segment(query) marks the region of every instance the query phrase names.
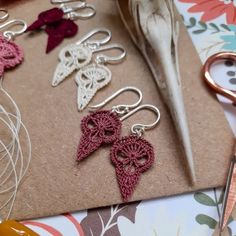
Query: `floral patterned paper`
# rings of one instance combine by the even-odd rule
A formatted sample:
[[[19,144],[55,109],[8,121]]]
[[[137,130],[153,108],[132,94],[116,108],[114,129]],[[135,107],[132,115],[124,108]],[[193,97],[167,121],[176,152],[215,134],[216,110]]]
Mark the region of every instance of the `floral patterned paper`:
[[[28,226],[43,236],[120,236],[207,236],[220,235],[217,230],[220,214],[221,214],[222,194],[221,190],[212,189],[211,191],[200,192],[169,198],[138,202],[120,206],[113,206],[99,209],[95,209],[81,212],[48,218],[24,222]],[[174,0],[179,11],[182,15],[186,26],[202,61],[203,62],[214,53],[224,50],[236,51],[236,0]],[[236,90],[236,63],[228,62],[223,65],[217,65],[211,75],[226,87]],[[235,135],[236,135],[236,107],[230,102],[219,96],[220,101],[224,102],[225,113]],[[236,236],[236,214],[234,213],[222,235],[229,236]],[[224,82],[221,78],[225,78]]]
[[[236,24],[236,16],[235,18],[236,12],[236,0],[179,0],[179,2],[188,3],[193,3],[194,5],[189,8],[188,11],[190,13],[196,13],[201,12],[203,13],[200,19],[203,22],[205,22],[213,20],[222,15],[225,15],[227,24]]]

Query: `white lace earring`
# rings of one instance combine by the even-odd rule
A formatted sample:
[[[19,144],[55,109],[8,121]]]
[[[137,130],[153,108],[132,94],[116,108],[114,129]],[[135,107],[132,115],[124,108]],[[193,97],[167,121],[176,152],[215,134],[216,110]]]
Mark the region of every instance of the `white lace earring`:
[[[58,85],[63,81],[71,74],[76,70],[78,70],[88,64],[89,64],[92,59],[92,54],[98,50],[99,50],[102,45],[104,45],[110,41],[111,37],[111,31],[105,28],[98,28],[91,31],[78,41],[76,43],[70,44],[66,46],[60,51],[59,56],[59,63],[57,66],[53,76],[52,85],[54,87]],[[101,35],[101,34],[106,36],[104,37],[99,39],[89,40],[91,38],[97,35]]]
[[[113,50],[117,50],[121,52],[121,54],[117,56],[109,56],[101,54],[97,55],[93,63],[85,66],[78,71],[75,78],[76,83],[78,87],[77,98],[77,102],[78,110],[81,111],[85,108],[97,92],[99,90],[107,85],[111,81],[112,75],[111,71],[104,64],[115,64],[120,63],[124,60],[126,56],[126,52],[124,48],[119,44],[111,44],[98,49],[97,51]]]

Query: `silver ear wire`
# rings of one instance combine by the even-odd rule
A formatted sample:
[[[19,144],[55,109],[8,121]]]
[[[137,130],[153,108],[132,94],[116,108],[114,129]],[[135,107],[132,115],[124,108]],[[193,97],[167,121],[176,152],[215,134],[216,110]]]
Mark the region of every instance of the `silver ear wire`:
[[[152,124],[146,124],[148,125],[137,123],[139,124],[135,124],[131,127],[131,131],[133,134],[137,134],[139,136],[143,136],[141,135],[145,132],[143,131],[154,128],[158,123],[160,119],[160,112],[158,108],[152,105],[148,104],[144,104],[140,106],[139,106],[132,110],[128,113],[121,117],[120,120],[122,121],[126,119],[135,113],[141,110],[145,109],[150,110],[156,114],[157,118]]]
[[[136,107],[141,103],[142,99],[143,98],[142,93],[138,88],[132,86],[128,86],[123,88],[122,88],[117,91],[109,97],[102,102],[98,104],[93,106],[89,106],[89,109],[92,110],[96,110],[100,109],[104,106],[109,102],[115,98],[122,93],[128,91],[132,91],[138,94],[139,98],[137,102],[133,104],[129,105],[121,104],[123,105],[117,105],[112,107],[112,111],[118,114],[119,115],[125,114],[129,112],[130,110],[131,109]]]
[[[78,2],[85,2],[85,0],[51,0],[51,4],[58,4],[65,3],[76,2],[80,1]]]
[[[105,28],[96,28],[92,30],[84,36],[78,41],[76,43],[77,45],[82,44],[87,44],[93,51],[98,49],[101,46],[107,43],[111,40],[111,31]],[[104,37],[100,39],[96,39],[90,40],[88,40],[96,35],[101,35],[99,34],[105,35]]]
[[[73,20],[82,19],[87,19],[92,17],[96,14],[96,10],[94,6],[90,4],[86,3],[86,1],[70,0],[51,0],[51,3],[54,4],[61,4],[60,7],[69,19]]]
[[[2,22],[8,19],[9,15],[8,11],[5,9],[0,9],[0,22]]]
[[[61,7],[64,12],[67,16],[67,18],[72,19],[70,20],[84,19],[88,19],[92,17],[96,14],[96,10],[94,6],[91,4],[87,4],[86,2],[82,2],[84,3],[80,5],[73,5],[75,6],[68,5],[64,5],[66,4],[61,5]]]
[[[23,27],[19,30],[14,30],[16,31],[11,30],[5,31],[3,33],[4,37],[5,37],[9,40],[13,39],[17,36],[23,34],[27,28],[27,24],[24,20],[12,19],[14,20],[10,20],[0,25],[0,30],[2,30],[2,29],[16,26],[20,25]]]
[[[113,64],[117,64],[121,62],[125,59],[126,55],[126,51],[122,45],[118,44],[110,44],[98,48],[92,52],[97,52],[111,50],[116,50],[121,51],[121,54],[117,56],[109,56],[102,54],[97,55],[95,61],[99,64],[107,64],[105,63]]]

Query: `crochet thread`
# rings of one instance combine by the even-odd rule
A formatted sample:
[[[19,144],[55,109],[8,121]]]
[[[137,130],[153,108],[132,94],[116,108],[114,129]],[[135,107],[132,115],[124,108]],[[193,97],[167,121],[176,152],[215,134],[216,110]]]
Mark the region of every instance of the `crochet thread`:
[[[7,40],[1,33],[0,36],[0,77],[2,77],[4,73],[5,69],[9,69],[13,68],[17,65],[21,63],[23,60],[23,52],[21,48],[12,41]]]
[[[103,111],[98,111],[91,114],[83,118],[82,122],[81,120],[81,124],[82,136],[78,147],[77,156],[77,160],[80,161],[86,158],[87,157],[96,150],[103,144],[108,144],[112,143],[119,138],[121,131],[121,122],[116,114],[110,111],[109,111],[101,110]]]
[[[112,163],[115,167],[117,179],[123,200],[126,201],[131,197],[135,188],[139,181],[141,174],[149,169],[152,165],[154,161],[154,155],[153,146],[149,142],[142,138],[135,135],[130,135],[121,138],[115,142],[112,146],[110,155]]]

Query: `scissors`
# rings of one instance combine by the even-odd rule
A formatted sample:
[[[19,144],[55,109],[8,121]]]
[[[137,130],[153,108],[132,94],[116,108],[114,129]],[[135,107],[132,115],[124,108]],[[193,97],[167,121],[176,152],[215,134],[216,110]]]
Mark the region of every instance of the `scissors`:
[[[236,203],[236,144],[235,142],[234,152],[230,165],[226,185],[225,192],[223,200],[222,209],[222,213],[220,219],[220,231],[222,232],[228,221],[230,216],[231,216],[233,209]],[[213,63],[218,61],[221,60],[228,60],[235,61],[236,63],[236,53],[232,52],[220,52],[215,54],[208,58],[203,67],[203,78],[206,83],[214,92],[223,96],[227,98],[233,102],[233,104],[236,104],[236,91],[230,90],[222,87],[213,80],[210,74],[210,69]]]

